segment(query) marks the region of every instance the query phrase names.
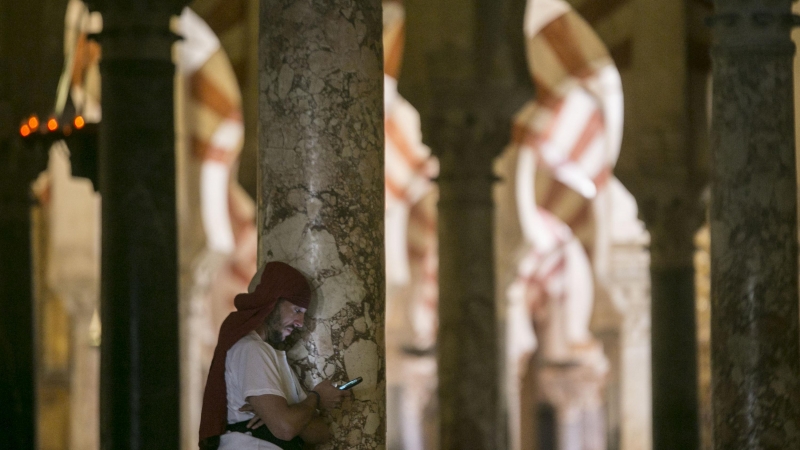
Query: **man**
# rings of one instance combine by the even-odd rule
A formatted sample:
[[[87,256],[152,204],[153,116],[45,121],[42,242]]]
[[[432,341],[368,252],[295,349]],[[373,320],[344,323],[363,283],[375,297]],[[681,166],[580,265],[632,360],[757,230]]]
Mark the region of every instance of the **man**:
[[[223,323],[208,378],[204,398],[200,430],[200,447],[227,449],[301,449],[304,443],[322,443],[329,439],[330,433],[326,425],[316,411],[320,408],[335,408],[348,393],[335,388],[329,380],[324,380],[305,395],[288,363],[285,352],[274,348],[296,329],[302,327],[305,313],[310,301],[310,288],[304,276],[286,263],[272,262],[265,265],[261,274],[255,274],[259,283],[251,293],[238,295],[233,302],[238,310],[230,314]]]

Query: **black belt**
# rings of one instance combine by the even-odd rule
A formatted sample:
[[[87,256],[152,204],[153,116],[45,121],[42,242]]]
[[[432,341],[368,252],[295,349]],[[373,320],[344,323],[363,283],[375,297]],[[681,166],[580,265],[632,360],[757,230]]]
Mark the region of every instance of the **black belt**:
[[[258,428],[254,429],[247,428],[248,420],[231,424],[227,424],[226,428],[228,431],[249,434],[256,438],[270,442],[285,450],[302,450],[304,447],[304,441],[298,436],[289,441],[282,440],[278,438],[271,433],[266,425],[263,425]]]

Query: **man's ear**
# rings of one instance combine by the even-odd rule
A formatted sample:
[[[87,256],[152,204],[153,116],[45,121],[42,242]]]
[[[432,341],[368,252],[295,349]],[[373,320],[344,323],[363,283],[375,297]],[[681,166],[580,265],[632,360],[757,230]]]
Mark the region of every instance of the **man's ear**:
[[[265,269],[266,263],[261,265],[252,279],[248,287],[248,293],[254,293],[257,287],[260,283],[261,278],[263,273]]]

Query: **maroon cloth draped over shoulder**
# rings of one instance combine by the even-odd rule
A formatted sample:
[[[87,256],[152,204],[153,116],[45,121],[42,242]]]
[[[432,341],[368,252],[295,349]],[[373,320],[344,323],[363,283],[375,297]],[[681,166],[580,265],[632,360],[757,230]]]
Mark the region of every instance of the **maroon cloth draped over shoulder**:
[[[225,377],[225,365],[227,352],[234,344],[251,331],[259,327],[273,310],[280,299],[285,299],[304,308],[308,308],[310,301],[310,288],[308,282],[301,272],[285,263],[279,262],[271,262],[266,264],[259,284],[253,293],[238,294],[233,301],[237,310],[229,314],[222,324],[208,376],[204,393],[199,434],[201,448],[205,439],[224,434],[227,421],[227,397]]]

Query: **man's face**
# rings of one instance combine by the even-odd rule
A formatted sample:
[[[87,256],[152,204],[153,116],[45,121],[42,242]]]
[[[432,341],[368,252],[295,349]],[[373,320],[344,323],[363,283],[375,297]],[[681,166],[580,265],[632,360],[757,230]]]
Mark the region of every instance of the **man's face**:
[[[283,342],[295,329],[303,326],[306,309],[298,306],[286,300],[281,299],[273,312],[267,317],[267,341],[272,344],[277,344]]]

